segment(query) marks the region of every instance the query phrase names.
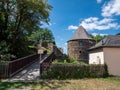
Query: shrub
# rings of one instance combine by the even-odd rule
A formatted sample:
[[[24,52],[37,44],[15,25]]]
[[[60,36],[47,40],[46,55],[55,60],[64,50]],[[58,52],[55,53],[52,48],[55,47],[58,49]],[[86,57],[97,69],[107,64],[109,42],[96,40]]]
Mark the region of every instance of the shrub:
[[[45,79],[72,79],[87,78],[91,78],[104,77],[104,75],[106,72],[105,67],[104,69],[104,65],[88,65],[74,64],[54,64],[50,67],[52,68],[50,69],[42,75],[42,78]]]

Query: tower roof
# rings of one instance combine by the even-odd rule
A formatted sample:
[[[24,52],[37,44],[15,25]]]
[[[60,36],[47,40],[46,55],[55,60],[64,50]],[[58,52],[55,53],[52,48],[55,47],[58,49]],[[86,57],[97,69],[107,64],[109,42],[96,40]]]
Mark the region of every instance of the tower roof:
[[[80,26],[75,32],[72,38],[71,39],[71,40],[82,39],[92,39],[85,29],[84,30],[83,26]]]

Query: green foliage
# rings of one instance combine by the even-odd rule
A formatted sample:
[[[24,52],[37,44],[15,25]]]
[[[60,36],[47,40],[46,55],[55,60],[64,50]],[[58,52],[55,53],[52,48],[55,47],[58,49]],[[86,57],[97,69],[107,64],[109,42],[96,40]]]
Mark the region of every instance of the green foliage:
[[[104,77],[104,73],[106,73],[104,66],[105,65],[84,65],[76,64],[78,65],[72,64],[53,64],[51,68],[52,69],[50,69],[42,75],[42,78],[45,79],[72,79],[87,78],[91,78]]]
[[[120,77],[108,77],[107,80],[109,80],[113,82],[120,82]]]
[[[77,61],[77,60],[73,58],[69,58],[67,55],[63,55],[65,56],[59,57],[52,63],[59,64],[76,64],[87,65],[87,64],[81,61]]]
[[[28,38],[31,42],[38,43],[40,43],[40,41],[43,42],[47,41],[52,42],[54,42],[54,38],[52,33],[51,30],[50,30],[46,28],[45,29],[41,28],[42,29],[39,29],[33,32]]]
[[[4,44],[5,41],[6,45],[4,47],[0,45],[0,47],[4,48],[1,50],[0,51],[0,59],[5,60],[10,60],[14,55],[17,58],[30,54],[35,52],[28,47],[28,46],[33,44],[28,40],[27,36],[28,36],[34,31],[40,28],[41,23],[43,22],[48,23],[49,19],[49,13],[52,7],[49,5],[47,0],[0,0],[0,44]]]
[[[95,35],[97,36],[90,35],[93,39],[93,41],[94,39],[96,43],[97,43],[106,37],[104,34],[104,36],[102,35]]]
[[[108,69],[108,67],[106,63],[104,66],[105,71],[106,71],[103,76],[104,77],[105,77],[109,76]]]
[[[8,43],[4,41],[1,41],[0,44],[0,62],[3,62],[10,61],[10,60],[15,58],[15,56],[9,52],[10,50],[10,46],[6,44]]]

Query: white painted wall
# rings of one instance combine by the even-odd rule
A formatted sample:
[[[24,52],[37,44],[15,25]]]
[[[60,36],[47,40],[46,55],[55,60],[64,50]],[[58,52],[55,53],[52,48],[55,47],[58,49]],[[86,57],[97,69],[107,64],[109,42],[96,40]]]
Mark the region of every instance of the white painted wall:
[[[99,52],[90,53],[89,55],[89,64],[104,64],[104,55],[103,51],[101,51]]]

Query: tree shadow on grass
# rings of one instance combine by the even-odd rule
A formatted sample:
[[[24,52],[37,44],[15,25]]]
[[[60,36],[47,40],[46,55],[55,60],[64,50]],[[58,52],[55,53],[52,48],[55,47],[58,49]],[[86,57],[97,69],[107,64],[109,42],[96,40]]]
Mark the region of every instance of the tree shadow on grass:
[[[44,89],[42,88],[47,87],[51,89],[52,90],[54,89],[55,90],[61,87],[66,86],[69,84],[70,84],[70,82],[66,80],[46,80],[42,82],[41,83],[41,89]]]
[[[34,82],[0,82],[0,90],[5,90],[14,89],[18,88],[16,89],[21,89],[23,87],[31,87],[29,88],[33,87],[35,87],[31,89],[36,89],[34,88],[39,86],[40,88],[40,90],[44,89],[46,87],[52,90],[54,89],[55,90],[61,87],[68,85],[70,82],[69,82],[65,80],[42,80],[44,81]]]
[[[23,86],[29,86],[29,83],[21,82],[0,82],[0,90],[7,90],[11,88],[21,88]]]

